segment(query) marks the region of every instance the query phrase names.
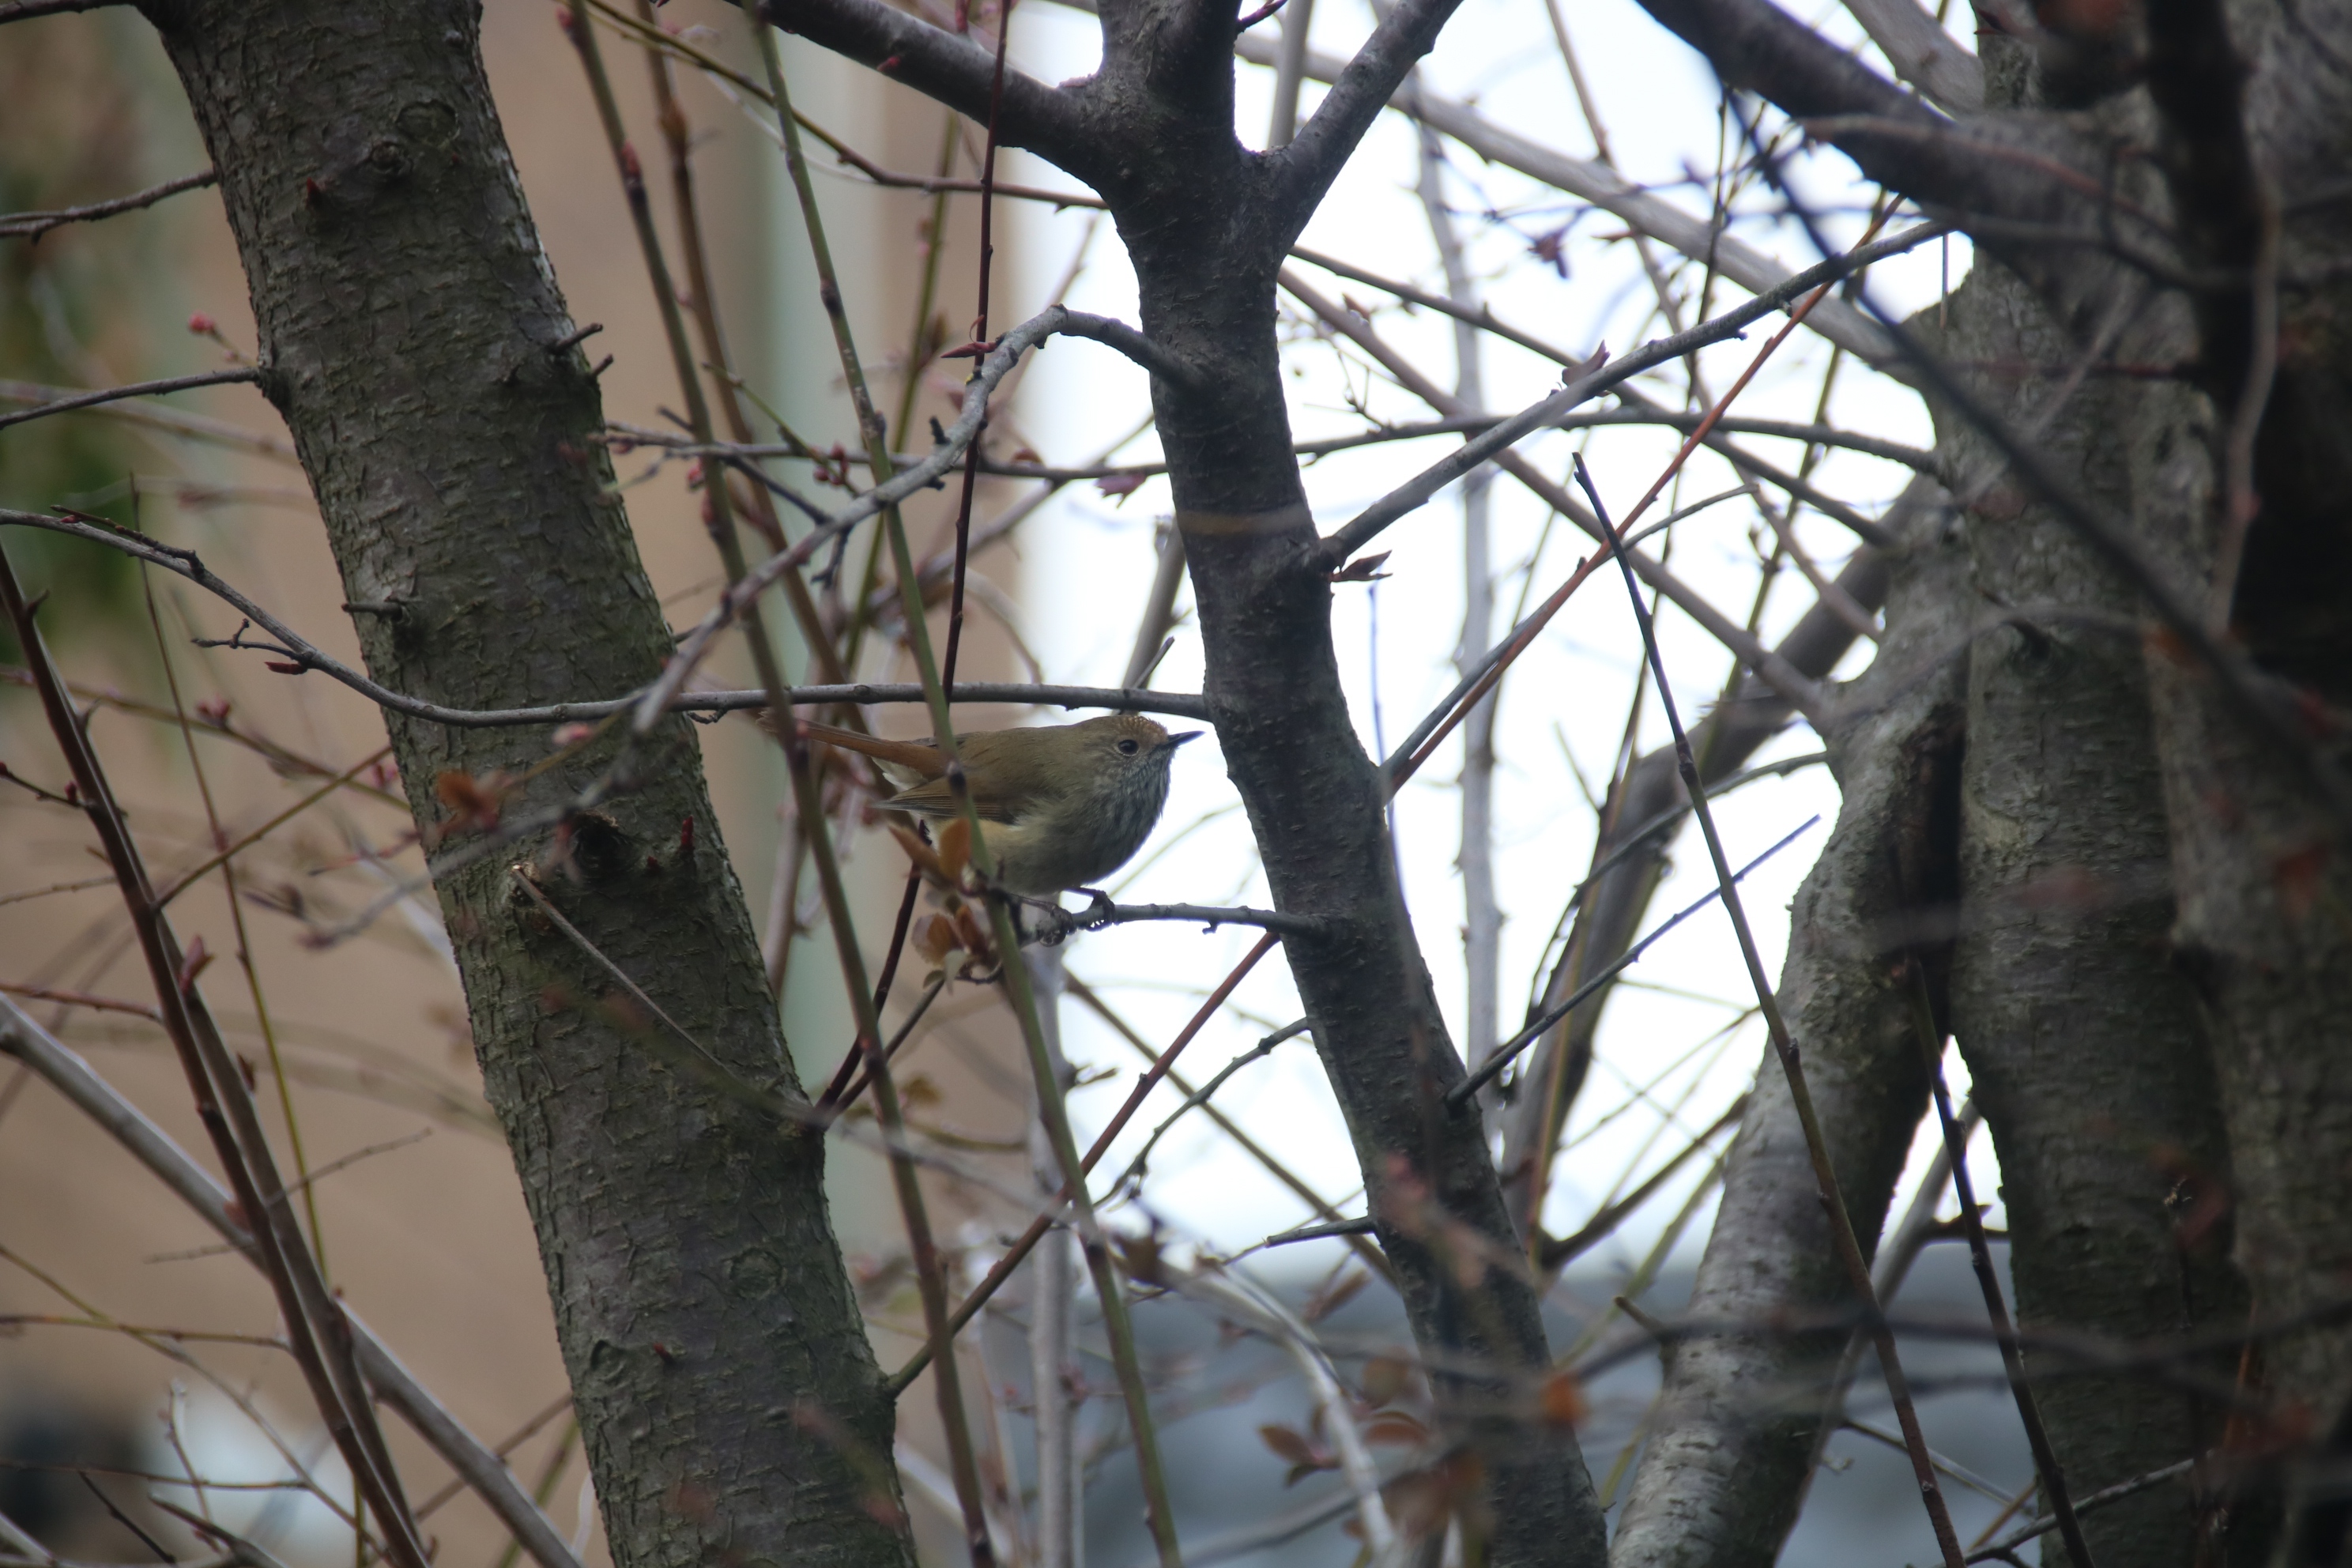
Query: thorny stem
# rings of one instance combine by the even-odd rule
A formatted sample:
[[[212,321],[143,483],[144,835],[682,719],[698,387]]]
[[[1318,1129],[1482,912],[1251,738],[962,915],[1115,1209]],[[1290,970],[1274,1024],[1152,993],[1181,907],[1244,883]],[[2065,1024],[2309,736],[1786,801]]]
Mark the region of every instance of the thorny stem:
[[[1841,1192],[1826,1141],[1807,1087],[1797,1046],[1791,1038],[1762,963],[1664,671],[1653,625],[1630,562],[1619,545],[1619,537],[1580,454],[1574,461],[1575,478],[1592,507],[1597,522],[1617,555],[1659,699],[1674,740],[1678,771],[1702,833],[1774,1051],[1783,1068],[1820,1189],[1834,1244],[1854,1295],[1864,1308],[1923,1500],[1948,1568],[1962,1568],[1961,1550],[1937,1482],[1892,1332],[1880,1311],[1868,1268]]]
[[[2063,1471],[2049,1440],[2000,1287],[1966,1158],[1966,1136],[1956,1118],[1941,1068],[1943,1033],[1936,1022],[1925,969],[1915,958],[1906,960],[1916,1036],[1937,1110],[1970,1258],[2043,1493],[2074,1568],[2094,1568],[2093,1559],[2067,1489]]]

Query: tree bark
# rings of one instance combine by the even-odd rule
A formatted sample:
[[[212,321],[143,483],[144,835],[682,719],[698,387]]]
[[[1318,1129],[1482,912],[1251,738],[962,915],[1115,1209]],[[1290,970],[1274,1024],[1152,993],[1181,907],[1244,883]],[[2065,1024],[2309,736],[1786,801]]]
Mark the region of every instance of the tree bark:
[[[2165,822],[2132,590],[2018,485],[1979,432],[1944,413],[1938,440],[1963,490],[1979,492],[1964,514],[1975,592],[2019,617],[1971,643],[1960,858],[1962,896],[1950,1020],[2001,1163],[2020,1327],[2068,1330],[2130,1345],[2227,1322],[2242,1305],[2227,1265],[2227,1233],[2195,1199],[2226,1191],[2229,1161],[2208,1048],[2192,993],[2165,951],[2173,906]],[[2128,449],[2114,434],[2133,426],[2146,394],[2115,378],[2068,384],[2083,351],[2054,326],[2022,280],[1988,259],[1949,300],[1945,357],[1961,364],[2036,366],[2041,374],[1975,376],[1977,394],[2020,428],[2038,428],[2038,447],[2077,491],[2120,512],[2129,507]],[[2175,1387],[2141,1376],[2047,1376],[2065,1363],[2028,1353],[2039,1406],[2074,1498],[2184,1459],[2218,1435],[2206,1411]],[[2198,1549],[2189,1488],[2155,1489],[2083,1519],[2084,1536],[2102,1568],[2188,1564]]]
[[[2250,382],[2242,376],[2249,301],[2242,291],[2200,320],[2197,383],[2155,394],[2131,440],[2136,501],[2147,532],[2180,580],[2227,596],[2229,629],[2262,669],[2301,687],[2310,711],[2341,714],[2352,700],[2352,351],[2341,325],[2352,302],[2340,266],[2352,243],[2347,213],[2309,198],[2333,187],[2352,148],[2352,18],[2341,6],[2288,9],[2231,4],[2219,58],[2252,86],[2224,127],[2200,126],[2200,100],[2182,92],[2168,98],[2165,169],[2189,230],[2217,252],[2228,248],[2231,204],[2254,193],[2208,190],[2196,177],[2238,132],[2278,217],[2276,268],[2320,281],[2280,291],[2276,363],[2251,456],[2254,510],[2234,585],[2220,589],[2231,436]],[[2257,735],[2206,674],[2151,637],[2147,657],[2178,898],[2173,952],[2206,1011],[2231,1144],[2235,1249],[2259,1326],[2341,1308],[2352,1273],[2352,1208],[2343,1198],[2352,1158],[2352,1062],[2343,1047],[2352,1018],[2352,872],[2345,821],[2329,810],[2288,748]],[[2235,1560],[2254,1560],[2276,1500],[2288,1502],[2286,1562],[2340,1561],[2348,1539],[2340,1470],[2352,1446],[2352,1334],[2340,1314],[2262,1342],[2245,1366],[2256,1390],[2276,1402],[2273,1425],[2243,1428],[2226,1514]],[[2169,79],[2190,79],[2217,51],[2178,47],[2222,18],[2166,5],[2150,16]],[[2352,764],[2341,720],[2314,721],[2304,742]],[[2300,1473],[2267,1474],[2261,1446],[2300,1443]]]
[[[1940,993],[1946,945],[1937,938],[1955,892],[1954,848],[1963,732],[1961,546],[1937,506],[1908,513],[1902,553],[1891,562],[1885,637],[1871,669],[1847,689],[1827,742],[1843,798],[1836,828],[1797,896],[1780,994],[1855,1229],[1867,1247],[1875,1240],[1926,1098],[1906,955],[1923,956]],[[1686,1339],[1668,1352],[1659,1408],[1612,1546],[1612,1568],[1765,1568],[1774,1561],[1803,1495],[1822,1413],[1847,1335],[1835,1329],[1792,1334],[1771,1324],[1852,1306],[1780,1064],[1767,1051],[1729,1158],[1717,1216],[1688,1309],[1699,1321],[1759,1325],[1759,1331]]]
[[[505,1127],[534,1224],[613,1555],[625,1568],[708,1562],[912,1564],[889,1455],[894,1420],[838,1256],[822,1191],[823,1143],[655,1065],[637,1013],[583,955],[517,903],[508,867],[529,861],[565,915],[721,1062],[751,1081],[797,1099],[744,902],[717,831],[690,728],[673,721],[640,750],[625,789],[601,809],[436,876],[488,1094]],[[285,417],[313,485],[349,599],[400,605],[357,626],[370,674],[385,685],[446,704],[479,708],[623,693],[654,677],[671,646],[599,445],[601,403],[558,293],[509,161],[479,61],[477,7],[457,1],[335,6],[155,0],[146,7],[178,68],[215,166],[251,290],[268,393]],[[442,809],[549,760],[544,733],[439,727],[393,716],[387,723],[413,811],[446,861],[482,827]],[[514,818],[565,802],[614,760],[606,742],[508,789],[492,811]]]

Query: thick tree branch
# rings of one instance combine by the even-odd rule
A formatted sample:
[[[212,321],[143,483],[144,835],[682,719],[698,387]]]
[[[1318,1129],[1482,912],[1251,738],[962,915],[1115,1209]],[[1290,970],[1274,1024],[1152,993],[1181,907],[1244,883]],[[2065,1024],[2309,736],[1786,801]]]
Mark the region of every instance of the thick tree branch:
[[[1341,71],[1315,112],[1286,146],[1269,155],[1275,172],[1274,215],[1286,246],[1297,236],[1375,118],[1402,85],[1420,58],[1426,55],[1461,0],[1404,0],[1385,11],[1369,39]]]
[[[759,0],[761,16],[785,32],[794,33],[904,84],[983,124],[989,123],[996,63],[992,51],[875,0]],[[1078,98],[1008,68],[995,120],[1000,143],[1033,152],[1088,183],[1102,152],[1097,128]]]
[[[1843,795],[1837,826],[1798,897],[1780,991],[1857,1232],[1874,1238],[1927,1097],[1905,991],[1886,972],[1906,911],[1948,900],[1962,691],[1959,669],[1945,658],[1920,681],[1918,663],[1949,647],[1952,620],[1965,612],[1961,558],[1931,514],[1911,515],[1889,598],[1886,639],[1862,689],[1888,696],[1825,734]],[[1677,1345],[1670,1361],[1655,1431],[1635,1473],[1612,1553],[1616,1568],[1657,1568],[1699,1562],[1769,1563],[1797,1510],[1821,1410],[1805,1391],[1830,1388],[1845,1333],[1761,1332],[1759,1326],[1846,1310],[1856,1300],[1834,1258],[1816,1179],[1782,1072],[1768,1050],[1727,1169],[1719,1216],[1696,1280],[1690,1313],[1740,1328]]]
[[[478,834],[436,858],[435,889],[450,921],[478,1056],[528,1204],[607,1537],[621,1568],[656,1568],[732,1546],[793,1563],[902,1568],[914,1561],[893,1472],[861,1457],[888,1451],[893,1415],[844,1275],[824,1195],[822,1141],[780,1137],[771,1117],[695,1090],[646,1056],[633,1030],[592,1005],[550,1010],[551,994],[593,996],[604,981],[563,941],[516,910],[507,863],[566,847],[589,872],[567,898],[566,915],[735,1074],[797,1098],[748,910],[728,864],[689,726],[669,719],[628,740],[637,787],[604,794],[593,840],[552,836],[607,773],[622,738],[608,735],[551,756],[543,733],[431,724],[394,711],[386,721],[413,815],[428,825],[445,818],[436,779],[508,774],[501,835]],[[160,0],[148,8],[210,152],[249,286],[268,391],[300,450],[349,599],[405,605],[401,618],[364,614],[355,626],[371,680],[447,708],[494,710],[565,691],[625,692],[654,683],[675,651],[600,447],[601,398],[583,355],[547,352],[575,331],[540,246],[492,106],[471,8],[358,0],[330,11],[286,0]],[[824,1433],[788,1418],[802,1407],[826,1413]],[[695,1479],[697,1507],[677,1507],[678,1477]]]
[[[1977,113],[1985,104],[1982,64],[1947,32],[1916,0],[1844,0],[1845,7],[1886,58],[1899,78],[1917,87],[1924,95],[1953,114]]]
[[[1975,216],[2083,228],[2093,227],[2102,182],[2075,165],[2098,166],[2078,137],[2056,121],[2009,116],[1971,120],[1965,133],[1768,0],[1641,0],[1653,16],[1699,52],[1729,88],[1756,92],[1852,157],[1866,176],[1966,226]],[[2007,230],[1985,234],[1981,241],[2067,310],[2113,264],[2079,247],[2040,244]]]

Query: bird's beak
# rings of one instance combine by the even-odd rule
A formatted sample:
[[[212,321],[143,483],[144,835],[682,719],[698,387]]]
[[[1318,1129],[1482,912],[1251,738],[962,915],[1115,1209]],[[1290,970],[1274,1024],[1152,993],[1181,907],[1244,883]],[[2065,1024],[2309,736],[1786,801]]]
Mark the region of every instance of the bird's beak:
[[[1172,749],[1198,737],[1202,731],[1183,731],[1171,734],[1164,743],[1164,749]]]

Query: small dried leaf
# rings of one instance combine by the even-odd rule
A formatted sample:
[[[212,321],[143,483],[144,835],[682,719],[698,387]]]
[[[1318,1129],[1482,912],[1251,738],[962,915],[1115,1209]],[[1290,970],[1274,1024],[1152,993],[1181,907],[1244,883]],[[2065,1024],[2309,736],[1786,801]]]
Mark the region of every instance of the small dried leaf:
[[[1563,226],[1537,237],[1528,243],[1529,253],[1552,268],[1559,278],[1564,280],[1570,276],[1565,244],[1570,226]]]
[[[1165,1283],[1165,1278],[1160,1241],[1156,1234],[1145,1233],[1139,1235],[1118,1235],[1115,1239],[1122,1268],[1130,1279],[1141,1283],[1156,1285]]]
[[[960,884],[971,858],[971,831],[968,822],[960,817],[947,821],[938,833],[938,859],[942,873],[950,883]]]
[[[1351,1300],[1366,1287],[1371,1278],[1368,1272],[1359,1269],[1342,1276],[1332,1282],[1328,1289],[1317,1291],[1305,1305],[1303,1316],[1308,1323],[1319,1322]]]
[[[1328,574],[1328,580],[1333,583],[1351,583],[1384,580],[1389,574],[1378,570],[1388,560],[1392,552],[1383,552],[1372,555],[1358,558],[1338,570]]]
[[[1403,1411],[1390,1410],[1378,1413],[1364,1423],[1363,1435],[1368,1443],[1418,1447],[1426,1441],[1429,1436],[1428,1428],[1420,1419]]]
[[[1401,1395],[1411,1384],[1411,1365],[1402,1356],[1384,1353],[1371,1357],[1365,1365],[1362,1379],[1364,1396],[1375,1407],[1389,1404]]]
[[[1570,1371],[1561,1370],[1555,1372],[1543,1382],[1538,1394],[1538,1405],[1543,1421],[1557,1428],[1571,1428],[1581,1424],[1590,1410],[1580,1383]]]
[[[960,933],[955,921],[942,914],[930,914],[917,921],[910,935],[916,951],[931,968],[942,967],[948,953],[961,945]]]
[[[1287,1426],[1269,1424],[1261,1426],[1257,1431],[1266,1447],[1278,1457],[1294,1465],[1314,1468],[1318,1456],[1315,1447],[1305,1436]]]
[[[940,862],[935,848],[896,820],[889,820],[884,824],[912,862],[930,879],[943,884],[953,885]]]
[[[503,774],[497,773],[479,778],[459,770],[444,770],[436,776],[435,796],[452,813],[444,829],[450,834],[468,828],[487,829],[497,826],[504,796],[509,787]]]
[[[1141,488],[1146,481],[1147,476],[1137,474],[1118,474],[1101,477],[1095,480],[1096,487],[1102,495],[1122,500]]]

